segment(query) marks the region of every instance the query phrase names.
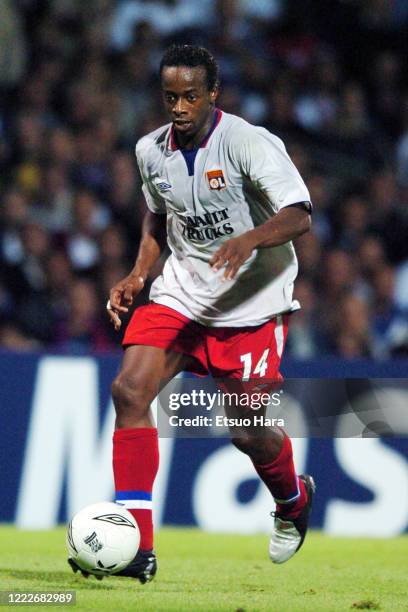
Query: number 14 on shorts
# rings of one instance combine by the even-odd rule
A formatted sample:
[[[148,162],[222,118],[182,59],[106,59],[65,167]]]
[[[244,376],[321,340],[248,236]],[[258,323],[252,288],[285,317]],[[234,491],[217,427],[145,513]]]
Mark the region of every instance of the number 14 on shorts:
[[[263,353],[261,357],[253,370],[252,369],[252,353],[246,353],[240,356],[240,360],[243,365],[243,370],[242,381],[248,381],[251,375],[259,375],[259,377],[264,377],[266,373],[268,366],[267,357],[268,359],[269,351],[271,349],[267,348]]]

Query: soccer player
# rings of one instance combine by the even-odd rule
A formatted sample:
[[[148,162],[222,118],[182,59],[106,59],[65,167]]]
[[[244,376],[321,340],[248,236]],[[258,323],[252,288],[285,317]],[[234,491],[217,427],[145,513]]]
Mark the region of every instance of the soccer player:
[[[125,332],[123,344],[125,350],[121,371],[113,383],[112,391],[116,412],[116,427],[113,439],[113,464],[117,502],[124,505],[137,519],[141,535],[140,549],[132,564],[119,575],[136,577],[143,583],[153,579],[157,566],[153,548],[152,489],[158,467],[158,435],[149,407],[158,393],[160,382],[173,377],[182,371],[210,375],[225,380],[280,379],[279,366],[286,337],[289,314],[300,307],[292,298],[293,286],[297,273],[297,260],[291,240],[310,230],[311,205],[308,190],[289,157],[281,140],[270,133],[216,107],[219,84],[217,63],[207,49],[188,45],[174,45],[165,52],[160,65],[162,96],[172,122],[141,138],[135,147],[148,211],[144,219],[142,240],[133,271],[111,290],[108,311],[116,330],[121,326],[120,315],[128,310],[167,243],[171,251],[162,274],[152,285],[149,304],[136,309]],[[273,563],[284,563],[303,545],[314,489],[311,476],[296,475],[290,439],[281,428],[272,428],[266,437],[251,429],[231,438],[232,442],[251,459],[256,471],[277,502],[269,553]]]

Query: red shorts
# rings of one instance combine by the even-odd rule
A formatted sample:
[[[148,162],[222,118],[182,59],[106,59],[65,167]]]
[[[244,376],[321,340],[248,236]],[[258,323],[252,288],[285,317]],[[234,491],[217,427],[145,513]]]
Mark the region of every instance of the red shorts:
[[[124,347],[131,345],[144,345],[157,347],[191,356],[193,363],[189,371],[200,376],[210,374],[215,378],[232,378],[242,380],[262,378],[277,381],[282,380],[279,367],[288,330],[288,314],[280,315],[261,325],[252,327],[222,327],[212,328],[196,323],[178,312],[166,306],[154,302],[136,309],[128,325],[122,343]]]

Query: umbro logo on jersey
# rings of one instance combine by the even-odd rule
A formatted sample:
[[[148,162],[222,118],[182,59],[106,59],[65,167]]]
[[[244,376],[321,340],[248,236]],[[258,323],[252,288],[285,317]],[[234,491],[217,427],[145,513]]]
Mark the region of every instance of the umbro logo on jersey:
[[[165,181],[160,181],[160,180],[156,182],[156,185],[159,191],[161,192],[165,192],[171,189],[172,187],[172,185]]]
[[[220,190],[226,188],[226,183],[224,177],[223,172],[220,168],[219,170],[213,170],[206,173],[210,189],[213,190]]]

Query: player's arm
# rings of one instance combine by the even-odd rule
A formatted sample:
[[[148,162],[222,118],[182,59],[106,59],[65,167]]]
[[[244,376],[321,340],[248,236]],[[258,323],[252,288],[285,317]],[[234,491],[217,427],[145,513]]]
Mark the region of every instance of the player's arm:
[[[226,241],[214,255],[209,263],[215,271],[225,266],[224,278],[229,279],[234,278],[240,267],[251,255],[254,249],[280,246],[298,237],[308,231],[311,225],[310,202],[302,202],[292,206],[290,205],[280,210],[275,216],[259,226],[237,237]]]
[[[142,230],[142,238],[135,264],[130,274],[120,281],[111,289],[108,306],[108,313],[116,331],[121,327],[120,313],[126,313],[133,302],[134,297],[143,289],[145,281],[150,271],[160,256],[166,245],[166,214],[155,214],[149,210],[146,214],[144,218]]]
[[[209,262],[217,270],[225,265],[224,278],[233,279],[240,267],[250,256],[254,249],[268,247],[276,247],[292,240],[309,230],[311,222],[310,216],[311,210],[310,195],[301,177],[287,153],[282,141],[262,128],[250,127],[242,136],[237,131],[230,140],[230,157],[234,159],[243,176],[247,177],[255,188],[262,195],[262,199],[267,199],[274,212],[266,222],[252,229],[240,236],[226,241]]]
[[[309,231],[311,224],[311,207],[310,202],[300,202],[293,205],[290,205],[280,210],[277,215],[267,221],[263,224],[249,231],[245,235],[250,242],[254,244],[253,248],[262,248],[279,246],[296,238]]]

